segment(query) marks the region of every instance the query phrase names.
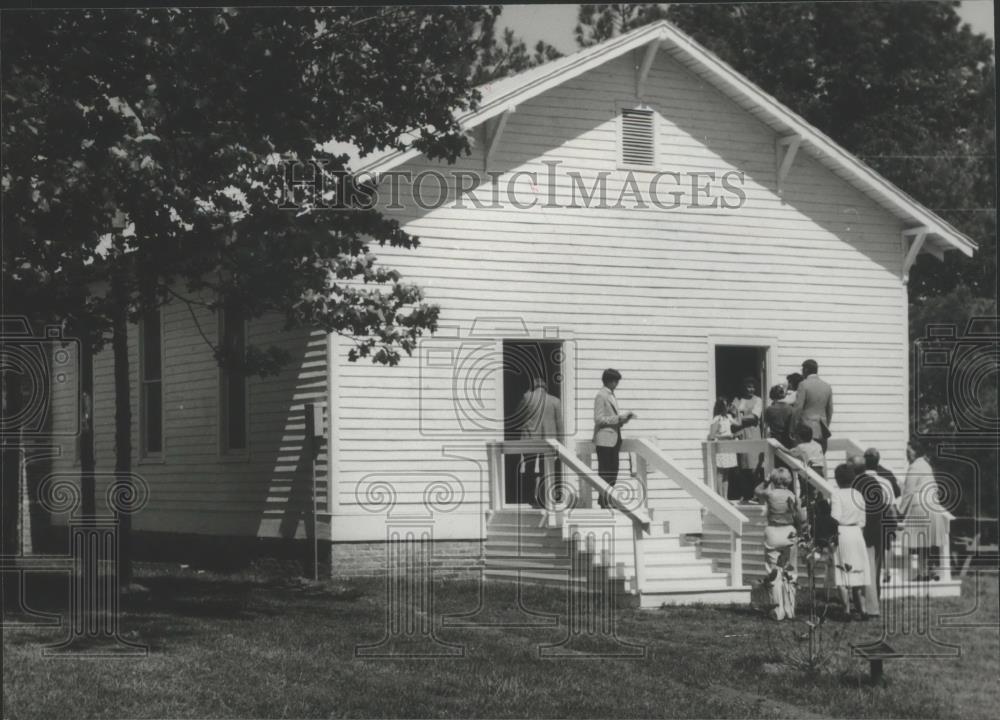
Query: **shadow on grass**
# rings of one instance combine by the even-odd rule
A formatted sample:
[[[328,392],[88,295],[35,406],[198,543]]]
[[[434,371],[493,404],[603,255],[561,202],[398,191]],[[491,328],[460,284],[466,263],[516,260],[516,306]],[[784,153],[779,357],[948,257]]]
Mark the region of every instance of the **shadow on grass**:
[[[283,613],[285,606],[294,605],[300,610],[319,611],[333,603],[352,603],[369,593],[363,585],[336,585],[326,582],[316,583],[294,579],[273,579],[236,576],[169,574],[158,574],[136,578],[138,591],[131,591],[120,598],[119,626],[140,630],[145,642],[196,634],[199,621],[224,621],[243,622],[273,618]],[[5,623],[51,630],[55,634],[66,632],[74,589],[69,575],[61,572],[27,572],[23,584],[10,577],[4,577],[3,607]],[[105,588],[111,578],[103,574],[99,579]],[[17,642],[33,642],[29,639],[19,638]],[[104,600],[101,608],[112,607]]]

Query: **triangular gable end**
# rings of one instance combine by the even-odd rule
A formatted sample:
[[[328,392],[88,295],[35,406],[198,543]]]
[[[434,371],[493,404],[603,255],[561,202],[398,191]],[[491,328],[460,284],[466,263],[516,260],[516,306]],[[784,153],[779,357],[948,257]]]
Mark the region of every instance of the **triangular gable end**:
[[[657,51],[666,53],[775,131],[779,143],[792,144],[811,155],[827,168],[909,225],[902,234],[909,247],[904,273],[919,252],[927,252],[941,259],[945,251],[956,249],[970,257],[977,248],[976,243],[852,155],[827,136],[670,23],[658,21],[584,50],[480,87],[482,101],[478,110],[461,113],[457,118],[463,129],[470,130],[496,117],[512,111],[520,104],[618,57],[645,46],[647,50],[637,78],[639,86]],[[411,148],[376,154],[358,164],[357,172],[376,174],[386,172],[420,155],[420,151]]]

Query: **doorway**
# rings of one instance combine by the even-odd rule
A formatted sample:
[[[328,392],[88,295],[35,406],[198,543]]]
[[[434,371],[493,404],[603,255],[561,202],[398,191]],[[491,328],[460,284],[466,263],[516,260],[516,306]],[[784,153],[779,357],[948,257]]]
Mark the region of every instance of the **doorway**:
[[[559,400],[564,421],[565,408],[563,401],[565,382],[565,354],[562,340],[504,340],[502,344],[503,352],[503,388],[504,440],[520,440],[523,418],[518,417],[517,409],[522,398],[530,389],[535,378],[544,379],[547,385],[547,392]],[[504,462],[505,504],[528,504],[534,490],[534,481],[529,482],[520,455],[505,455]]]
[[[759,396],[766,399],[768,391],[768,370],[767,366],[768,346],[716,345],[715,350],[715,376],[714,380],[715,396],[711,401],[718,397],[724,397],[728,400],[741,396],[746,378],[751,377],[755,379]]]

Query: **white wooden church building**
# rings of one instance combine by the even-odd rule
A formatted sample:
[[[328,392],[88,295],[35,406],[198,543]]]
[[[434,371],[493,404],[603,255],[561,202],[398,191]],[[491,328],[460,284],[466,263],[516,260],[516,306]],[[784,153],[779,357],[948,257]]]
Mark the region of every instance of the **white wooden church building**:
[[[441,330],[395,368],[348,362],[349,340],[316,332],[282,332],[280,318],[249,322],[245,339],[256,344],[284,343],[297,360],[276,378],[235,381],[219,371],[186,306],[169,304],[144,320],[131,335],[135,469],[149,488],[149,503],[132,521],[146,548],[205,547],[263,546],[310,539],[314,526],[335,574],[372,573],[385,565],[387,537],[429,536],[435,573],[485,570],[486,577],[572,583],[574,553],[587,552],[647,605],[668,601],[743,599],[755,546],[753,511],[732,506],[715,493],[703,458],[713,400],[751,374],[765,391],[812,357],[836,393],[832,454],[841,458],[852,442],[879,447],[887,464],[902,469],[908,417],[907,273],[919,253],[973,252],[976,245],[667,22],[659,22],[485,87],[481,107],[460,117],[474,141],[474,153],[450,167],[411,151],[361,159],[356,170],[424,174],[421,208],[412,184],[400,183],[398,202],[385,211],[421,240],[417,250],[376,249],[381,260],[421,286],[440,310]],[[590,455],[593,399],[607,366],[622,372],[618,403],[638,414],[623,433],[622,478],[643,491],[614,511],[592,509],[597,467]],[[555,455],[580,496],[576,510],[535,510],[516,504],[512,489],[522,453],[535,449]],[[531,375],[541,373],[561,401],[566,438],[541,448],[519,445],[510,417]],[[95,449],[100,473],[114,467],[112,361],[108,351],[94,360]],[[323,442],[315,471],[304,448],[306,403],[324,408]],[[67,382],[55,402],[55,425],[72,424],[81,382]],[[614,547],[573,542],[588,527],[615,536]],[[68,443],[54,470],[78,473],[78,449]],[[200,326],[223,333],[223,321],[204,314]],[[701,548],[685,543],[687,533],[703,534]],[[474,190],[460,184],[473,173],[482,178]],[[437,202],[439,176],[447,186],[445,202]]]

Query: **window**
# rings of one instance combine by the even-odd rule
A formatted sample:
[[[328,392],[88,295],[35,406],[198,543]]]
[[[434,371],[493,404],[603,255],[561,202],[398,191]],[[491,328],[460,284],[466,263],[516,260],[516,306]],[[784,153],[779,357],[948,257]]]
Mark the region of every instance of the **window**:
[[[246,339],[246,323],[242,314],[237,308],[225,308],[220,316],[220,339],[223,361],[220,376],[220,439],[223,453],[247,450],[248,421],[247,414],[247,388],[246,373],[235,364],[242,362],[245,353]]]
[[[140,323],[140,440],[141,452],[143,456],[159,455],[163,449],[162,355],[161,312],[157,309],[143,313]]]
[[[648,168],[654,168],[656,164],[655,117],[653,109],[641,108],[621,108],[620,117],[619,141],[620,153],[620,164],[625,167]]]

